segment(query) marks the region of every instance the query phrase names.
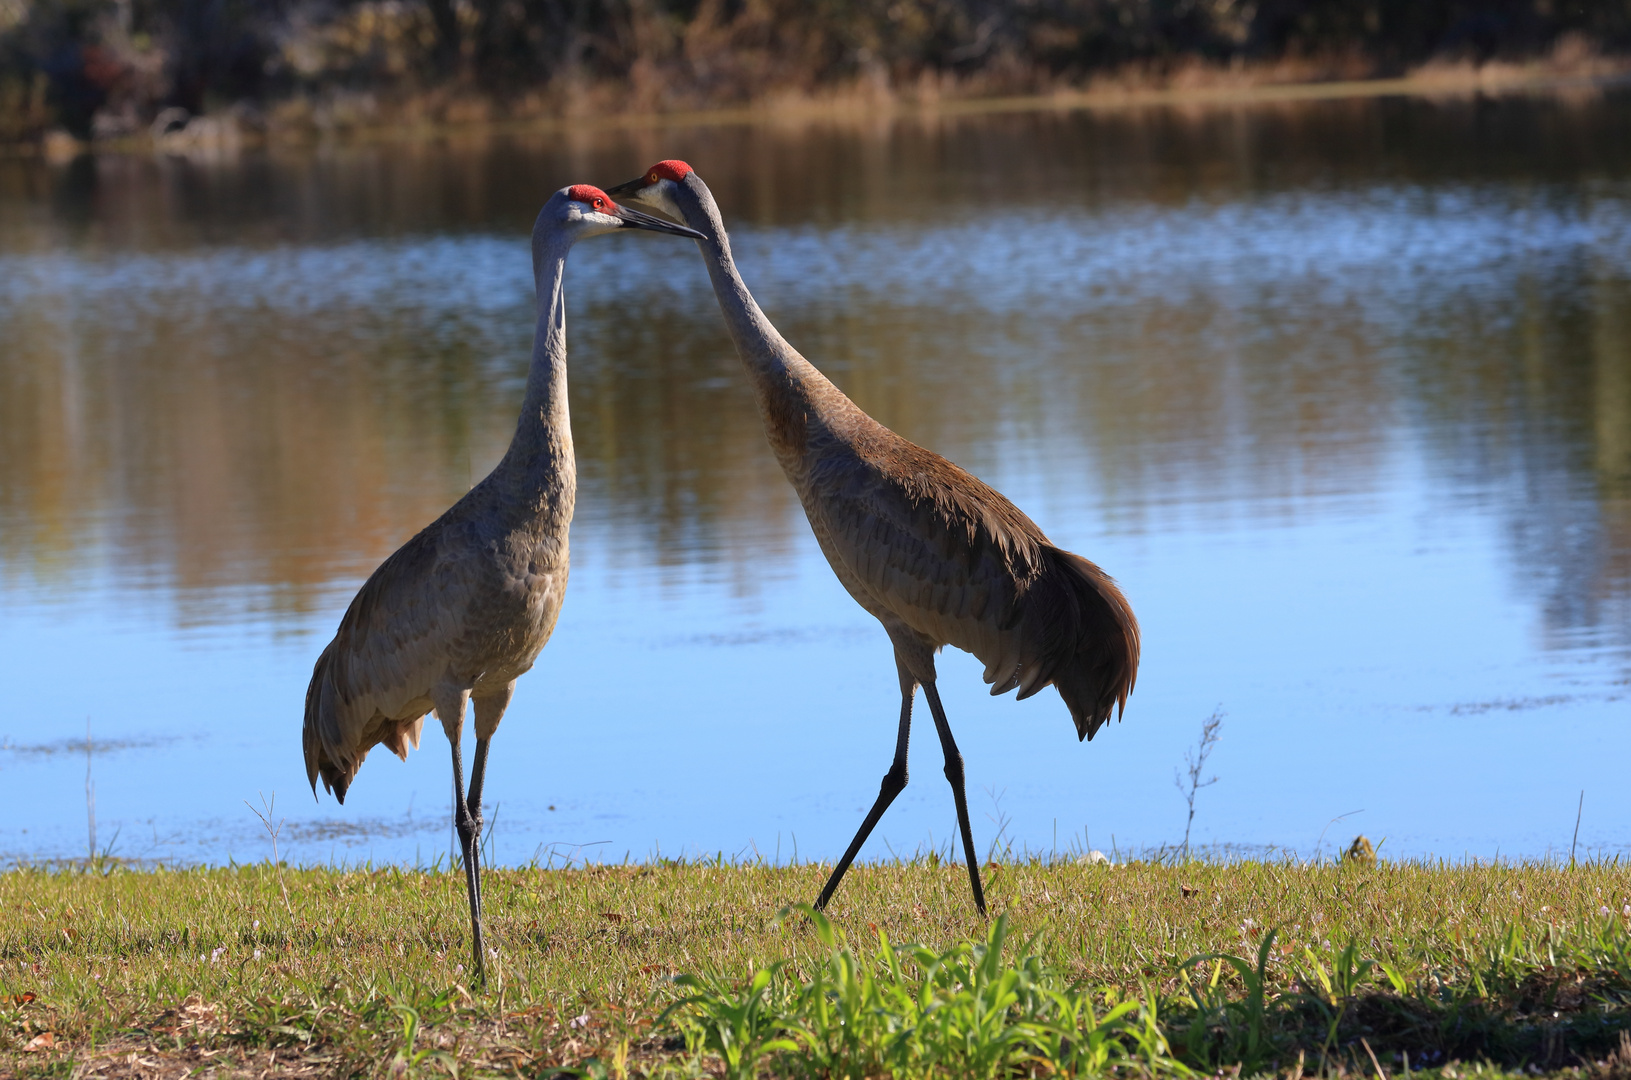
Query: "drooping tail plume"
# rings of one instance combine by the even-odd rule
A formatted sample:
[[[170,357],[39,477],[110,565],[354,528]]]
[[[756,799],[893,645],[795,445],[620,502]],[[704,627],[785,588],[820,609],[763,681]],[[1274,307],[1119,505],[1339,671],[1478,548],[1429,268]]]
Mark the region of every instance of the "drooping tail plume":
[[[1043,548],[1046,566],[1042,576],[1032,587],[1032,593],[1042,610],[1038,613],[1054,628],[1048,644],[1050,679],[1071,712],[1079,739],[1089,740],[1114,712],[1122,711],[1135,684],[1140,653],[1140,630],[1128,601],[1106,572],[1085,558],[1050,545]],[[1041,681],[1018,696],[1025,697],[1047,684]]]

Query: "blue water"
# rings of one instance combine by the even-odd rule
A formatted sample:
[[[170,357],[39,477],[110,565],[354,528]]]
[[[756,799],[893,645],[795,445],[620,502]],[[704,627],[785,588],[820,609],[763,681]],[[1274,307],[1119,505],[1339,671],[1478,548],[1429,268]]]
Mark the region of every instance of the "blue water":
[[[727,211],[746,278],[788,337],[878,418],[973,470],[1013,498],[1059,543],[1096,560],[1121,582],[1143,625],[1145,657],[1125,719],[1079,746],[1057,695],[990,699],[971,656],[943,654],[940,687],[967,764],[977,843],[1022,852],[1149,849],[1181,839],[1187,810],[1174,778],[1207,715],[1223,711],[1222,738],[1195,804],[1194,843],[1314,855],[1366,833],[1392,856],[1566,855],[1582,790],[1581,850],[1625,851],[1631,799],[1623,780],[1631,694],[1631,172],[1599,169],[1568,176],[1482,175],[1476,156],[1450,177],[1352,174],[1256,187],[1198,181],[1148,194],[1139,185],[1003,203],[953,193],[905,214]],[[300,712],[312,662],[371,566],[496,461],[511,427],[532,324],[525,222],[358,225],[331,238],[189,231],[133,241],[122,219],[77,232],[49,202],[12,197],[0,232],[0,392],[44,420],[0,444],[0,651],[14,698],[0,722],[0,856],[12,861],[85,855],[89,763],[98,847],[129,858],[220,862],[268,857],[272,842],[251,808],[275,797],[279,854],[301,862],[433,862],[450,848],[448,748],[433,719],[406,765],[376,750],[343,806],[310,797],[299,749]],[[892,752],[898,689],[885,635],[837,586],[764,446],[691,244],[616,236],[580,245],[567,272],[573,403],[581,476],[571,587],[559,626],[496,737],[487,792],[497,862],[705,856],[835,858],[870,804]],[[946,849],[956,826],[922,710],[910,784],[866,848],[868,858]],[[594,180],[615,182],[628,147],[611,146]],[[920,185],[941,165],[903,164]]]

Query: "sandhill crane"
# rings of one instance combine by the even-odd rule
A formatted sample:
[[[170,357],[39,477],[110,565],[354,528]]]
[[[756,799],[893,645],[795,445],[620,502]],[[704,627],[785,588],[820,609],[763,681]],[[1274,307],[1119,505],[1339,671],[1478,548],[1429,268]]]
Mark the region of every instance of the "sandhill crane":
[[[1022,700],[1052,683],[1072,713],[1079,739],[1090,738],[1134,688],[1139,654],[1139,630],[1130,606],[1111,578],[1092,562],[1052,545],[1042,531],[1004,496],[947,460],[904,439],[868,416],[784,340],[757,305],[737,270],[718,208],[707,186],[687,163],[669,160],[611,191],[614,196],[660,210],[704,234],[700,244],[724,319],[753,388],[771,448],[799,497],[823,554],[849,595],[881,622],[893,645],[902,699],[895,754],[876,800],[814,905],[823,909],[879,819],[907,782],[908,743],[914,690],[921,684],[940,738],[976,907],[986,911],[966,803],[963,764],[936,689],[934,653],[950,643],[985,661],[984,678],[995,696],[1017,687]]]
[[[564,268],[572,244],[626,226],[699,238],[701,233],[622,207],[596,187],[575,184],[553,194],[536,219],[531,241],[538,313],[535,340],[520,416],[511,442],[500,463],[453,506],[384,561],[361,587],[315,666],[306,697],[303,738],[306,767],[314,793],[319,776],[341,803],[369,749],[381,743],[404,759],[418,745],[424,715],[434,710],[452,747],[454,816],[466,874],[476,977],[485,983],[479,855],[482,786],[490,741],[513,695],[517,678],[530,669],[556,623],[569,575],[568,531],[575,503],[576,475],[567,403]],[[474,705],[476,744],[468,797],[464,793],[460,742],[467,701]]]

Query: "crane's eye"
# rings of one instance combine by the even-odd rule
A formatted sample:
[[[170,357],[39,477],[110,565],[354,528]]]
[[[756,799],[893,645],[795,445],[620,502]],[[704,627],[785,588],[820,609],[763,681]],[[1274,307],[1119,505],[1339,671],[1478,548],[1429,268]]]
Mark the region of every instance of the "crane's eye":
[[[594,208],[598,210],[603,208],[604,204],[604,200],[598,197],[594,199],[592,204]]]
[[[657,183],[660,179],[658,174],[655,171],[650,174],[649,182],[653,184]]]

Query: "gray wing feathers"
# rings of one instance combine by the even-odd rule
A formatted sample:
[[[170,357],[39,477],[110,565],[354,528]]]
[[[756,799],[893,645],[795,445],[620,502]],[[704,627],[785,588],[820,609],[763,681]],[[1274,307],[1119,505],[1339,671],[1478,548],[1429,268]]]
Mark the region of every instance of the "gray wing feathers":
[[[413,538],[377,568],[352,601],[335,636],[317,660],[307,694],[303,740],[308,777],[314,789],[319,776],[341,799],[370,748],[381,743],[405,759],[410,747],[417,748],[424,715],[431,707],[427,693],[443,675],[447,664],[446,644],[459,630],[451,599],[458,594],[456,569],[438,548],[435,524]]]

